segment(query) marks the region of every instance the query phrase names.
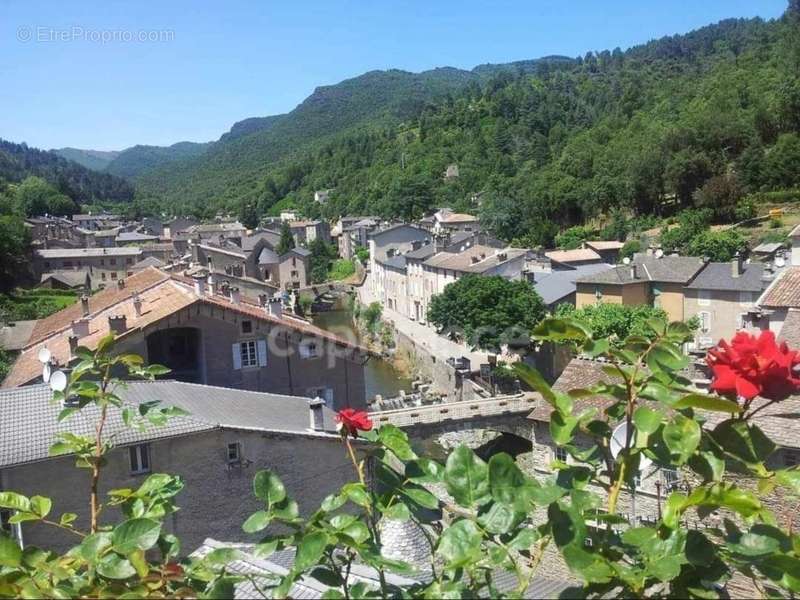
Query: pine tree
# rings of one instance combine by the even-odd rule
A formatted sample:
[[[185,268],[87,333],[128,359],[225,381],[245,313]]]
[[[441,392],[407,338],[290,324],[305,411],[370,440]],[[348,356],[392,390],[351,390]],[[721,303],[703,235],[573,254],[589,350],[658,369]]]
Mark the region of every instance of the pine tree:
[[[276,251],[280,255],[284,254],[295,247],[295,242],[290,229],[288,222],[284,221],[281,226],[281,235]]]

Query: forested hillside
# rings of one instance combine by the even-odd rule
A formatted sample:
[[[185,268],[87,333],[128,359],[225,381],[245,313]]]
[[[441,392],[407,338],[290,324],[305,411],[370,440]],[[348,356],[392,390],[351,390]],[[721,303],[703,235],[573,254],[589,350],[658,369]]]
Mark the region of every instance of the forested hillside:
[[[209,149],[209,143],[180,142],[167,147],[143,145],[137,145],[121,151],[105,168],[107,172],[113,175],[130,179],[134,179],[143,173],[159,167],[165,167],[179,160],[201,156]]]
[[[105,151],[89,150],[67,147],[63,148],[51,150],[62,157],[75,162],[87,168],[98,171],[102,171],[119,155],[119,151]]]
[[[41,150],[29,147],[25,144],[17,144],[0,139],[0,182],[18,183],[30,176],[41,177],[62,193],[77,202],[107,201],[116,202],[129,202],[134,196],[134,186],[127,181],[112,175],[91,170],[75,162],[66,159],[54,152]]]
[[[459,90],[474,77],[470,72],[446,68],[415,74],[397,70],[372,72],[329,86],[320,87],[294,110],[285,115],[244,121],[242,128],[235,128],[212,146],[208,152],[198,159],[180,161],[141,175],[137,182],[142,195],[163,198],[169,203],[192,201],[200,203],[235,200],[251,196],[262,181],[267,166],[289,156],[295,156],[352,128],[395,124],[406,119],[413,119],[427,102]]]
[[[424,109],[418,118],[404,126],[378,128],[340,138],[313,153],[270,172],[257,196],[260,211],[295,204],[314,214],[364,213],[411,218],[438,204],[479,211],[506,239],[525,237],[529,243],[550,244],[557,230],[618,209],[640,214],[662,214],[693,206],[713,208],[722,217],[748,192],[791,189],[800,185],[800,49],[797,16],[779,21],[729,20],[683,35],[666,38],[627,50],[588,54],[576,66],[566,69],[539,68],[535,75],[522,71],[498,72],[482,87],[470,84],[462,94]],[[313,189],[337,188],[324,210],[312,203]],[[459,179],[445,181],[442,175],[448,163],[459,164]]]

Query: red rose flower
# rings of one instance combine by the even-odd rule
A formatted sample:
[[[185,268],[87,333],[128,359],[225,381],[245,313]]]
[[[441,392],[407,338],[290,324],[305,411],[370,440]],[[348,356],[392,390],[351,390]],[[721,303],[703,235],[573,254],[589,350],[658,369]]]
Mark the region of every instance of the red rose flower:
[[[770,400],[782,400],[800,390],[800,379],[795,372],[795,368],[800,362],[800,356],[797,351],[790,350],[785,343],[778,345],[772,331],[762,331],[758,337],[748,333],[739,331],[729,344],[724,340],[708,353],[707,362],[713,372],[714,380],[710,388],[722,395],[742,398],[749,401],[759,395]]]
[[[367,412],[363,411],[357,411],[351,408],[346,408],[336,414],[336,421],[340,424],[339,428],[344,430],[357,438],[357,431],[368,431],[372,429],[373,424],[369,417]]]

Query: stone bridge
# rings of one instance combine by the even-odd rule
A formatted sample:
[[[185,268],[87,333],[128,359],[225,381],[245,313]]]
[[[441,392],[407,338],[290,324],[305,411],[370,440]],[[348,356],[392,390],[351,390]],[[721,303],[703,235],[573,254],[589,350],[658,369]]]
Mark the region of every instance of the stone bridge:
[[[426,405],[400,409],[376,411],[369,414],[376,426],[392,424],[405,430],[409,437],[416,439],[430,439],[446,433],[473,430],[488,430],[500,433],[507,433],[530,440],[532,423],[527,417],[541,399],[537,393],[523,393],[510,396],[500,396],[491,398]]]

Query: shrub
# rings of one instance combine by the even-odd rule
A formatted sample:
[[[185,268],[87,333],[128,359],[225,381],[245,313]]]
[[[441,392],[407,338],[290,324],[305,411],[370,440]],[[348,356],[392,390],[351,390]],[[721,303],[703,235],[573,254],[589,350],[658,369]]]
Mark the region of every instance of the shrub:
[[[631,258],[637,253],[641,252],[643,249],[642,243],[638,240],[630,240],[625,243],[620,251],[620,260],[627,258]]]
[[[686,253],[693,256],[702,256],[707,257],[712,261],[722,262],[730,260],[739,253],[746,251],[747,247],[746,241],[741,234],[734,230],[730,229],[722,231],[705,231],[692,238],[686,249]]]
[[[328,280],[338,281],[346,279],[352,276],[355,272],[355,266],[352,260],[344,259],[338,259],[334,261],[328,274]]]

